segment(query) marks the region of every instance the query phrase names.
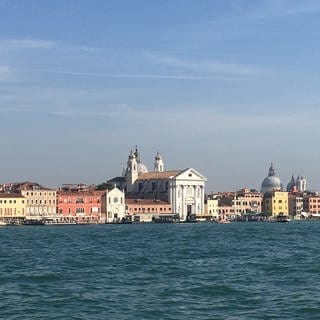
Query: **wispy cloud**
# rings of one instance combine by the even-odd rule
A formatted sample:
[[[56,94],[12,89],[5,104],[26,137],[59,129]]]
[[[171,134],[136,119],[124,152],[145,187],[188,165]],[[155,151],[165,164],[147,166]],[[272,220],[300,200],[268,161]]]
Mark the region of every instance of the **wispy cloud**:
[[[205,74],[197,74],[181,73],[176,74],[152,73],[125,73],[87,72],[67,70],[50,69],[36,68],[15,68],[14,70],[18,72],[34,72],[52,74],[57,74],[69,76],[82,77],[99,77],[103,78],[136,79],[144,79],[167,80],[188,80],[192,81],[197,80],[215,80],[219,76],[220,80],[222,75],[229,75],[225,72],[220,72],[213,73],[213,72]],[[183,68],[187,71],[188,68]],[[178,66],[178,63],[174,65]],[[251,74],[253,76],[253,70]],[[249,75],[247,71],[247,75]]]
[[[279,18],[287,16],[302,14],[310,13],[314,13],[320,11],[320,5],[319,1],[315,2],[316,1],[303,1],[281,0],[283,1],[275,0],[270,0],[266,1],[261,1],[258,6],[253,11],[249,12],[249,17],[256,19],[262,19]]]
[[[47,40],[27,39],[5,39],[0,41],[0,45],[5,47],[9,49],[50,49],[55,47],[56,43],[53,41]]]
[[[265,7],[269,8],[269,11],[273,12],[276,15],[282,16],[295,14],[312,13],[320,11],[320,5],[319,1],[300,1],[285,0],[279,1],[273,0],[271,1],[265,1],[264,4]]]
[[[154,53],[146,53],[146,57],[153,63],[165,66],[171,69],[174,68],[177,70],[182,70],[193,73],[189,76],[213,77],[211,76],[239,76],[246,77],[265,76],[273,74],[273,71],[262,67],[242,64],[234,63],[229,63],[216,60],[187,59],[172,56],[164,54]]]
[[[260,0],[256,2],[250,3],[245,2],[241,0],[235,0],[231,2],[231,6],[230,10],[228,14],[222,17],[211,20],[201,21],[197,24],[211,25],[209,24],[221,24],[237,22],[260,20],[265,20],[290,16],[302,14],[309,14],[316,13],[320,11],[320,1],[310,1],[306,0],[302,1],[298,0]]]
[[[0,47],[7,50],[36,49],[55,49],[59,50],[72,51],[92,53],[102,53],[110,51],[106,48],[92,47],[84,45],[74,45],[61,42],[57,41],[42,39],[0,39]]]

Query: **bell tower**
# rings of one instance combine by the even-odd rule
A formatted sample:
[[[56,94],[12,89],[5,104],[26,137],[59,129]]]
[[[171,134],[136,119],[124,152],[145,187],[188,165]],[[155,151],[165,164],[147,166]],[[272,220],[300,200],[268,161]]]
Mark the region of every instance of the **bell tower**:
[[[133,190],[133,186],[138,176],[138,166],[137,159],[135,154],[131,149],[131,151],[128,158],[126,174],[126,180],[127,192],[132,192]]]
[[[162,158],[159,152],[158,151],[155,157],[154,164],[154,171],[157,172],[163,172],[164,170],[164,166]]]

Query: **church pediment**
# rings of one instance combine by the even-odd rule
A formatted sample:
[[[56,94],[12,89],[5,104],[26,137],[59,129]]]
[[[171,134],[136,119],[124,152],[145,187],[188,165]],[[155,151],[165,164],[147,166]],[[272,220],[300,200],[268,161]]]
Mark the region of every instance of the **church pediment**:
[[[175,178],[177,180],[185,180],[202,181],[207,181],[206,177],[205,177],[197,171],[195,169],[191,168],[187,168],[179,173]]]

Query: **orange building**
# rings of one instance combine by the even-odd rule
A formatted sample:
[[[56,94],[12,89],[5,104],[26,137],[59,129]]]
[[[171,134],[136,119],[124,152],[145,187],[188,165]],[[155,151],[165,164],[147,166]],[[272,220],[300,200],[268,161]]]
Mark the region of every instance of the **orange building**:
[[[89,190],[57,190],[57,210],[60,221],[71,222],[69,221],[80,222],[96,223],[100,222],[101,218],[102,197],[105,193],[105,191]]]

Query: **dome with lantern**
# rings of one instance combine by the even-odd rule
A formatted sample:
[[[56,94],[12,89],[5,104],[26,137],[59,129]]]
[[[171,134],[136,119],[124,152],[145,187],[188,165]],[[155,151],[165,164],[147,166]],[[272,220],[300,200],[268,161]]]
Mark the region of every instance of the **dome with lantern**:
[[[282,190],[282,186],[280,178],[279,179],[276,175],[275,177],[275,171],[273,167],[273,166],[272,162],[271,165],[269,169],[268,175],[263,181],[261,187],[261,192],[263,193],[272,191],[277,190]]]

